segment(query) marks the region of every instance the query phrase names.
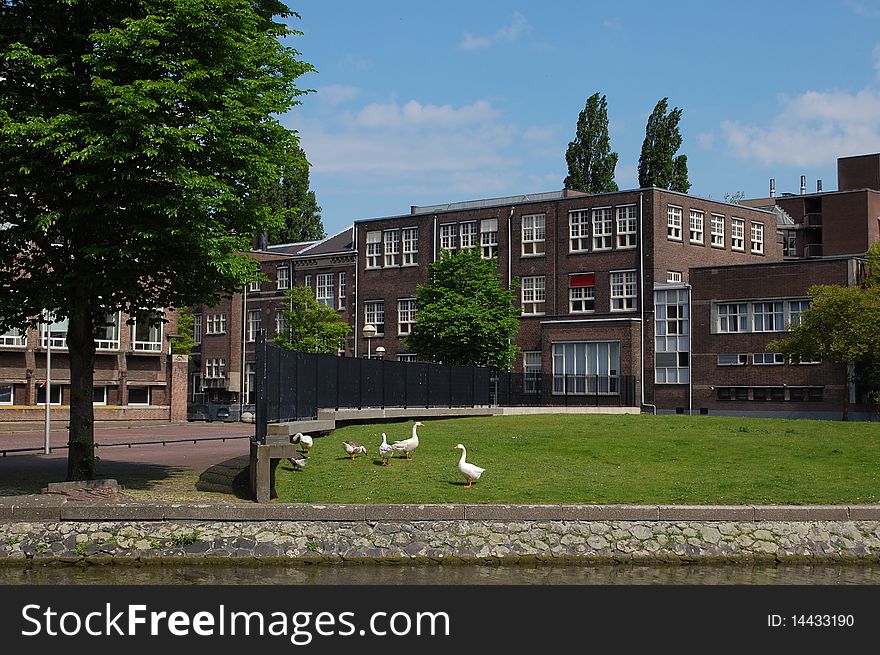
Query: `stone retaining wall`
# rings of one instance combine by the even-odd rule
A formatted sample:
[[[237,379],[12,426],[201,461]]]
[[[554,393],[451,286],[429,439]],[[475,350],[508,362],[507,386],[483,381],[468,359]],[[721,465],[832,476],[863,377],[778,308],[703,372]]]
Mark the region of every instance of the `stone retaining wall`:
[[[571,506],[452,506],[350,505],[346,506],[272,505],[265,508],[185,505],[91,505],[67,503],[59,507],[19,508],[44,511],[45,516],[25,518],[26,511],[0,518],[0,562],[53,559],[68,561],[144,561],[165,558],[215,559],[260,558],[293,561],[481,562],[698,561],[880,561],[880,506],[778,507]],[[243,516],[257,509],[269,510],[262,520]],[[680,514],[677,518],[661,516],[661,511]]]

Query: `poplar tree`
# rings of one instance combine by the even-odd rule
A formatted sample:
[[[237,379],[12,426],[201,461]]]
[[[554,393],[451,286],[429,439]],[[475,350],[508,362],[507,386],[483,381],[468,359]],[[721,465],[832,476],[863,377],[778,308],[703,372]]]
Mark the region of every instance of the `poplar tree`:
[[[569,143],[566,153],[566,159],[568,167],[568,174],[564,181],[564,187],[590,193],[614,192],[619,189],[614,180],[615,169],[618,159],[618,153],[611,151],[608,130],[607,105],[606,97],[598,92],[589,97],[584,108],[578,116],[575,139]]]
[[[682,110],[674,107],[667,115],[668,98],[663,98],[656,105],[646,124],[646,132],[641,151],[638,168],[639,182],[640,188],[654,187],[687,193],[691,186],[688,179],[687,158],[684,154],[675,156],[682,143],[682,138],[678,127]]]

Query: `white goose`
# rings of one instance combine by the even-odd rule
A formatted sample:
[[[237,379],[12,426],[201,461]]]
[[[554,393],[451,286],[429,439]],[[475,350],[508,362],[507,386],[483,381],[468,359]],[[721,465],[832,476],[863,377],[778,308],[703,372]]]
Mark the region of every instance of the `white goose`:
[[[392,457],[394,450],[387,442],[387,438],[386,433],[382,432],[382,442],[380,445],[378,450],[380,458],[382,459],[382,466],[388,466],[390,458]]]
[[[464,488],[470,488],[473,481],[479,479],[485,469],[475,465],[466,461],[466,450],[463,444],[459,443],[454,446],[454,449],[460,449],[462,452],[458,465],[459,471],[463,474],[467,481]]]
[[[367,452],[366,447],[356,442],[350,441],[344,441],[342,444],[346,452],[353,461],[359,453],[366,454]]]
[[[403,452],[408,460],[412,459],[411,453],[419,446],[419,439],[417,433],[417,428],[423,426],[423,422],[417,421],[413,424],[411,437],[407,439],[393,442],[391,445],[392,450]]]
[[[313,445],[313,438],[309,435],[305,435],[301,432],[297,432],[292,439],[292,443],[296,444],[300,444],[300,448],[301,452],[305,453],[309,453]]]

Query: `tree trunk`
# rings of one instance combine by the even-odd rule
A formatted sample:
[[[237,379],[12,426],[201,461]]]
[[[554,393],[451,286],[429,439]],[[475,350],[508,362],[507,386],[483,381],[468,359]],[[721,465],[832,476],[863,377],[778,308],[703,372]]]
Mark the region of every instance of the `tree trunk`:
[[[82,290],[78,289],[69,319],[67,338],[70,363],[71,389],[69,431],[68,470],[67,477],[68,481],[91,479],[95,476],[93,388],[95,353],[94,328],[94,317],[90,301]]]
[[[851,383],[850,364],[845,364],[845,395],[844,399],[842,421],[849,421],[849,411],[850,391]]]

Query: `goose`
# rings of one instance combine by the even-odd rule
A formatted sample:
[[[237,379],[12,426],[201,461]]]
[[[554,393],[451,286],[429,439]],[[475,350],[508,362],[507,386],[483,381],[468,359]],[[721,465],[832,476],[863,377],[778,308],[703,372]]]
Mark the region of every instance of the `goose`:
[[[393,454],[394,450],[387,442],[387,438],[386,433],[382,432],[382,442],[380,445],[378,450],[380,458],[382,459],[382,466],[388,466],[389,460]]]
[[[292,438],[292,443],[296,444],[299,443],[301,452],[305,453],[309,453],[313,445],[313,438],[309,435],[305,435],[298,431]]]
[[[296,455],[288,458],[288,460],[295,470],[302,470],[305,466],[308,460],[304,456]]]
[[[353,461],[359,453],[367,454],[367,450],[365,446],[352,441],[344,441],[342,444],[346,452]]]
[[[464,488],[470,488],[473,481],[479,479],[485,469],[475,465],[466,461],[466,450],[463,444],[459,443],[454,446],[454,449],[460,449],[462,452],[458,465],[459,471],[463,474],[467,481]]]
[[[391,449],[404,453],[407,460],[412,459],[411,453],[419,446],[419,439],[417,433],[417,428],[423,426],[423,422],[417,421],[413,424],[411,437],[407,439],[396,441],[391,444]]]

